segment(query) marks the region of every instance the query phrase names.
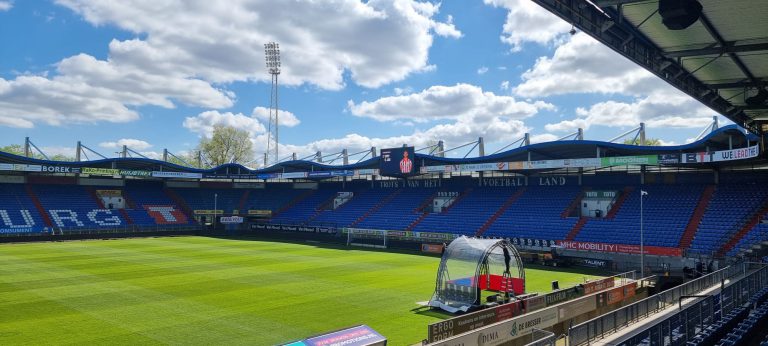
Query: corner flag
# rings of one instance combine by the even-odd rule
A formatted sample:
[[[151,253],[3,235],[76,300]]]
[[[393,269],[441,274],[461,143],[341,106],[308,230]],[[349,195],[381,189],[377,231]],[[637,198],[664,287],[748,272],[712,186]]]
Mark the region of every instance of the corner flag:
[[[648,194],[648,192],[647,191],[641,190],[640,193],[641,191],[641,196],[649,195]]]

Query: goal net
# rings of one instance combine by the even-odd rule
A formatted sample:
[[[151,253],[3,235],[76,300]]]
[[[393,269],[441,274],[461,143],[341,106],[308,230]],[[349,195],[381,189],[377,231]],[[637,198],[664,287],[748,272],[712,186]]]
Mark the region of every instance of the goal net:
[[[387,231],[383,230],[360,229],[352,228],[345,229],[347,236],[347,246],[356,246],[378,248],[387,248]]]

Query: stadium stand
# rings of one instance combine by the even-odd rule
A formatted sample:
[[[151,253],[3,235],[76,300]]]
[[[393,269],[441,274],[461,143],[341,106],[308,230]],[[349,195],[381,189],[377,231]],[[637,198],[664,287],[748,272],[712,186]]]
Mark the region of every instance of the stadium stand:
[[[385,199],[394,194],[399,194],[402,190],[376,189],[363,189],[354,191],[355,197],[348,202],[335,209],[323,209],[312,221],[316,223],[336,225],[338,227],[350,227],[356,221],[374,208]]]
[[[645,244],[651,246],[677,247],[684,231],[698,202],[704,186],[698,185],[648,185],[641,188],[648,193],[644,201],[644,213],[643,217],[645,237]],[[630,194],[619,208],[612,219],[610,212],[605,219],[589,219],[575,239],[580,241],[603,242],[622,244],[639,244],[640,204],[640,193],[636,190]]]
[[[268,186],[264,189],[252,189],[244,190],[249,193],[240,209],[245,210],[271,210],[273,214],[277,214],[282,210],[299,199],[305,197],[314,192],[314,190],[293,189],[289,184],[274,184],[274,186]]]
[[[127,223],[121,218],[118,212],[106,209],[95,200],[85,187],[77,185],[32,185],[32,189],[42,205],[46,210],[52,219],[54,227],[61,228],[92,228],[121,226]]]
[[[38,232],[42,231],[47,225],[37,207],[33,201],[27,193],[24,185],[10,184],[0,184],[0,216],[3,220],[4,226],[9,231]]]
[[[426,199],[433,197],[438,190],[427,188],[421,189],[412,189],[406,192],[401,190],[397,195],[381,204],[377,209],[361,217],[360,221],[355,224],[355,227],[363,228],[378,229],[404,230],[419,217],[423,212],[417,209],[423,205]]]
[[[173,191],[179,196],[185,200],[188,207],[193,210],[221,210],[223,214],[231,214],[234,210],[238,210],[240,201],[243,196],[245,190],[241,189],[207,188],[174,188]]]
[[[476,232],[499,208],[510,196],[516,192],[516,189],[504,188],[478,187],[464,192],[464,196],[460,195],[456,202],[449,208],[441,213],[434,213],[430,214],[421,220],[413,229],[415,231],[452,233],[473,236]]]
[[[299,197],[295,200],[289,203],[291,206],[278,213],[271,220],[272,223],[283,224],[305,224],[311,222],[313,218],[319,214],[319,208],[331,203],[337,192],[337,189],[324,188],[320,188],[313,193],[305,196],[303,198]]]
[[[727,236],[734,233],[744,225],[749,217],[758,211],[761,206],[765,204],[768,193],[768,187],[764,184],[726,184],[717,186],[707,209],[699,225],[698,230],[691,244],[690,253],[711,254],[718,250],[727,240]]]
[[[512,237],[553,240],[563,240],[579,219],[575,217],[562,217],[563,212],[580,193],[582,188],[574,186],[566,186],[564,187],[529,187],[485,232],[485,236],[506,237]]]
[[[161,183],[135,183],[126,185],[125,192],[126,199],[131,204],[135,205],[135,209],[127,210],[129,215],[136,224],[154,225],[186,225],[194,222],[190,215],[183,212],[183,208],[176,203],[165,191]]]

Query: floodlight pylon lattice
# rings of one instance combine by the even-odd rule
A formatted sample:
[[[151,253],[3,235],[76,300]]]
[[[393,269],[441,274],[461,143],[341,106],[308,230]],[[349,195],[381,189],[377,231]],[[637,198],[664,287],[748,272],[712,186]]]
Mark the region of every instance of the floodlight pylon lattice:
[[[265,166],[273,165],[279,162],[279,156],[278,145],[279,141],[278,132],[279,118],[278,114],[279,110],[278,105],[278,77],[281,71],[279,43],[271,42],[264,44],[266,65],[271,78],[270,105],[269,112],[268,138],[265,159]]]

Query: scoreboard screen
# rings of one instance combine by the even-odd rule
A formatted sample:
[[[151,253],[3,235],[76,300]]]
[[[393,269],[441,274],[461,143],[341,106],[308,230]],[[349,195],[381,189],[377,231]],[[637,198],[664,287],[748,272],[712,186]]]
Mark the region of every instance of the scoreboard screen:
[[[380,174],[384,176],[405,176],[417,174],[419,173],[416,160],[414,147],[398,147],[400,148],[381,149],[380,170]]]

